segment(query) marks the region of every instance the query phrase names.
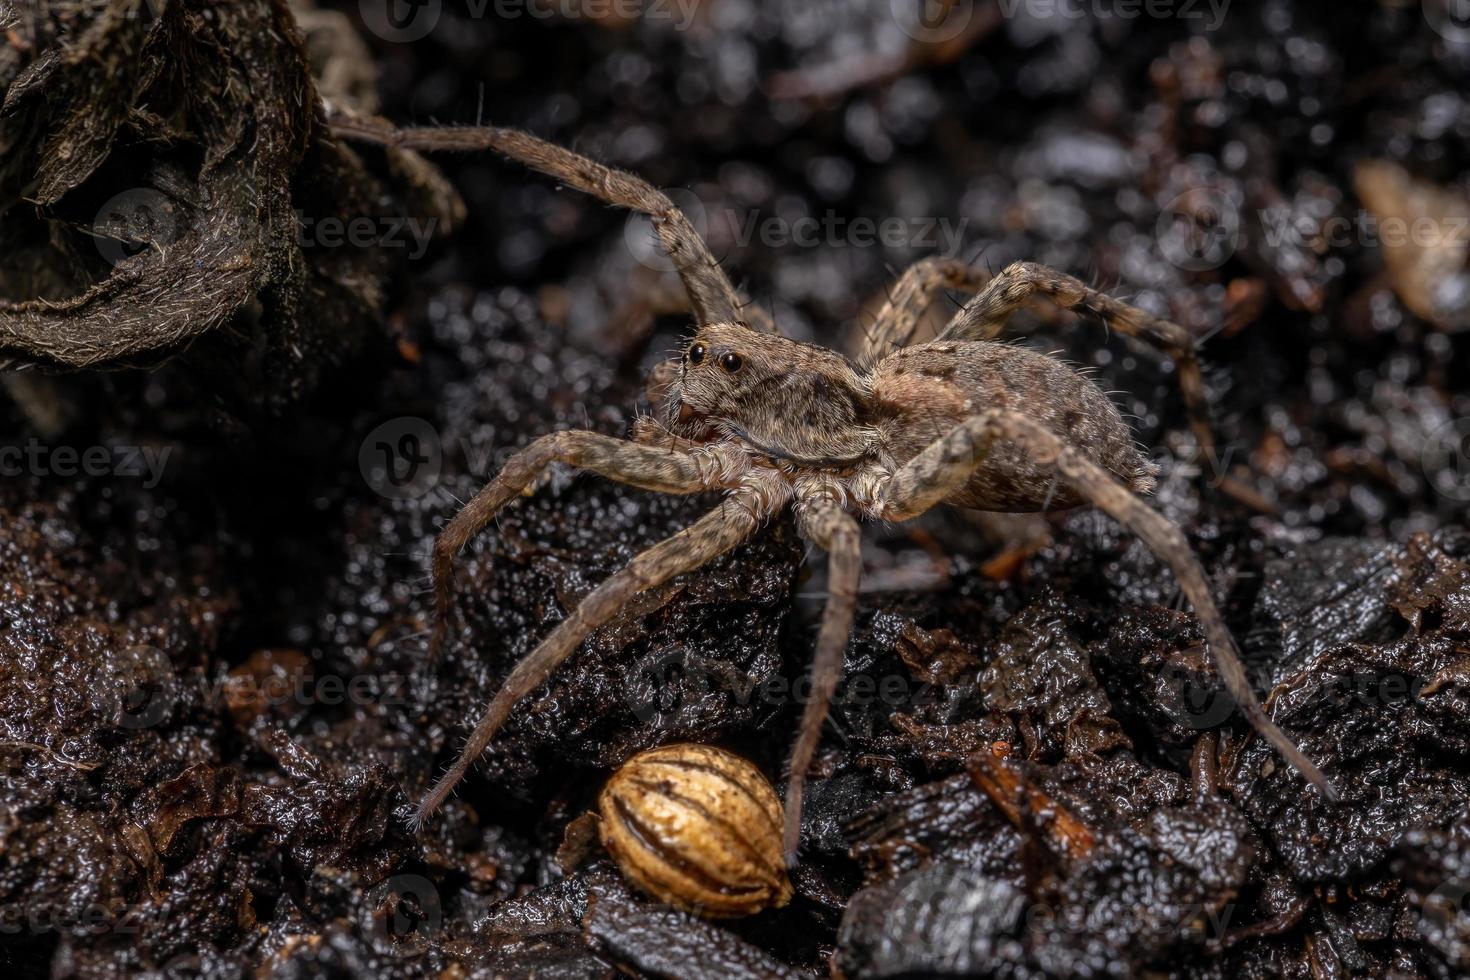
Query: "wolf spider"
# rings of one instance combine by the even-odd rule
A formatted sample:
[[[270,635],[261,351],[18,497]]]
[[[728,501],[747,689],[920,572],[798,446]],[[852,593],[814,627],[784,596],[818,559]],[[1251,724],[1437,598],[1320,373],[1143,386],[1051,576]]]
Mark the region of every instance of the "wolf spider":
[[[816,643],[811,691],[790,758],[784,844],[788,861],[795,861],[803,786],[843,665],[861,571],[858,517],[906,522],[941,503],[992,511],[1037,512],[1093,504],[1137,534],[1170,568],[1196,611],[1219,675],[1252,726],[1329,799],[1336,796],[1325,776],[1269,718],[1252,690],[1201,566],[1181,530],[1138,498],[1153,489],[1155,469],[1140,453],[1113,402],[1092,382],[1053,357],[994,341],[1012,313],[1033,297],[1099,316],[1121,333],[1152,343],[1174,357],[1199,442],[1210,447],[1202,384],[1191,338],[1183,329],[1097,291],[1074,278],[1031,263],[1015,263],[988,281],[932,342],[902,347],[931,301],[946,287],[976,286],[963,263],[940,259],[921,261],[902,274],[874,326],[880,344],[898,343],[895,351],[861,369],[836,352],[777,335],[768,316],[739,294],[685,216],[651,184],[516,130],[489,127],[396,129],[373,121],[337,118],[332,125],[339,134],[368,142],[427,150],[490,149],[610,203],[648,214],[686,289],[698,327],[681,358],[660,364],[651,386],[656,415],[640,422],[632,442],[577,429],[541,436],[517,454],[439,533],[431,555],[436,617],[429,652],[435,657],[447,636],[454,556],[556,461],[643,489],[671,494],[723,491],[722,503],[686,529],[644,551],[590,593],[508,676],[483,713],[460,756],[418,805],[417,823],[432,815],[490,742],[515,707],[636,594],[688,573],[737,546],[790,504],[801,535],[829,553],[829,592]]]

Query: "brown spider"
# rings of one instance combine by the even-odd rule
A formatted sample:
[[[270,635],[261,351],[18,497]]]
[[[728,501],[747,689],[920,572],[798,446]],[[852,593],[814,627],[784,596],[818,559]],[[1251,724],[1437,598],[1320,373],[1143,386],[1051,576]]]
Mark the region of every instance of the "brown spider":
[[[1331,800],[1336,794],[1323,774],[1268,717],[1253,692],[1203,571],[1181,531],[1137,497],[1153,489],[1155,469],[1140,453],[1114,404],[1093,383],[1053,357],[994,341],[1011,314],[1034,295],[1101,317],[1120,332],[1158,345],[1174,358],[1201,447],[1212,446],[1193,341],[1182,328],[1100,293],[1072,277],[1029,263],[1015,263],[987,282],[933,342],[901,347],[940,289],[975,285],[962,262],[923,260],[905,272],[876,320],[877,348],[901,346],[864,369],[830,350],[777,336],[768,315],[739,295],[692,226],[664,194],[642,180],[516,130],[487,127],[396,129],[375,122],[338,118],[333,126],[341,135],[384,144],[431,150],[491,149],[613,204],[648,214],[688,293],[699,328],[680,359],[659,365],[651,384],[657,415],[640,423],[633,442],[575,429],[540,437],[520,452],[443,528],[431,557],[437,615],[429,650],[434,657],[444,641],[450,613],[453,557],[555,461],[644,489],[673,494],[724,491],[722,503],[690,527],[647,549],[589,594],[536,649],[517,664],[487,707],[459,757],[417,807],[416,821],[430,817],[494,737],[513,709],[633,596],[698,568],[741,543],[790,504],[802,535],[829,553],[829,593],[817,641],[811,694],[790,759],[784,842],[788,861],[795,861],[803,786],[844,662],[861,566],[858,517],[905,522],[942,503],[993,511],[1036,512],[1093,504],[1139,535],[1170,568],[1197,613],[1220,677],[1253,727]]]

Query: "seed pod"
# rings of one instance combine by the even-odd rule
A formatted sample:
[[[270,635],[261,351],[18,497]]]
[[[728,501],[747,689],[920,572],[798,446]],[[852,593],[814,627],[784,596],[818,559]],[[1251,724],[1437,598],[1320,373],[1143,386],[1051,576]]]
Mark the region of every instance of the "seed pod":
[[[782,859],[782,807],[771,785],[751,763],[728,752],[703,745],[679,744],[652,749],[632,758],[610,778],[599,798],[601,840],[628,880],[655,899],[710,918],[740,917],[787,904],[793,892]]]

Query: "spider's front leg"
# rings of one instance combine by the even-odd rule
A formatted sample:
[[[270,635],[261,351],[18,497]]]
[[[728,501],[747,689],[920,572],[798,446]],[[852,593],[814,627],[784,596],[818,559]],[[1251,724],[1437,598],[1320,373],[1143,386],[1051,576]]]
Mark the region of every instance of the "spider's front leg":
[[[1035,263],[1015,262],[1004,269],[951,320],[939,340],[990,340],[1000,335],[1011,315],[1034,296],[1044,296],[1063,309],[1093,314],[1117,331],[1161,349],[1175,364],[1192,428],[1206,463],[1215,461],[1215,443],[1195,340],[1183,327],[1107,295],[1076,278]]]
[[[1042,425],[1019,413],[993,410],[970,417],[910,460],[894,475],[883,496],[880,516],[886,520],[909,520],[958,492],[983,462],[993,441],[1001,438],[1022,448],[1037,465],[1051,468],[1083,497],[1139,536],[1169,566],[1200,621],[1214,663],[1228,692],[1255,729],[1329,799],[1336,800],[1337,794],[1323,773],[1269,718],[1252,689],[1229,630],[1211,594],[1205,574],[1181,530],[1150,507],[1089,458]]]
[[[515,129],[486,126],[397,128],[375,119],[336,115],[329,122],[337,136],[390,146],[429,151],[468,151],[489,149],[609,203],[649,216],[661,245],[677,269],[700,324],[745,322],[754,329],[775,332],[769,316],[743,299],[723,271],[698,232],[666,194],[634,175],[606,166],[570,150]]]
[[[420,803],[414,815],[415,825],[421,825],[436,811],[502,727],[516,703],[540,686],[579,646],[592,631],[609,621],[634,595],[659,586],[678,575],[695,570],[744,541],[784,502],[732,494],[695,524],[636,555],[629,564],[591,591],[553,632],[515,666],[484,711],[461,754]],[[624,444],[618,447],[624,458],[648,462],[648,448]]]
[[[690,494],[712,488],[711,474],[693,454],[665,447],[642,445],[588,431],[565,430],[539,438],[513,456],[494,479],[466,504],[437,536],[432,552],[432,571],[435,602],[435,620],[429,646],[429,661],[436,660],[446,637],[452,605],[453,560],[466,543],[481,532],[504,506],[524,492],[551,463],[559,462],[589,470],[610,479],[647,490],[671,494]]]
[[[796,863],[804,785],[837,684],[843,673],[845,652],[854,615],[861,568],[860,530],[856,521],[828,496],[798,501],[796,512],[800,534],[828,552],[828,594],[811,670],[810,697],[803,710],[797,741],[790,756],[785,812],[784,848],[788,866]]]

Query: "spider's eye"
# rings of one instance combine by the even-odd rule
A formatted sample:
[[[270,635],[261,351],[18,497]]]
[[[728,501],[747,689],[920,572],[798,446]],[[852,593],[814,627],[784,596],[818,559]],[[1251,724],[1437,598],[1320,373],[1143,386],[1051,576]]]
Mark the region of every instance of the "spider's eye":
[[[732,374],[739,371],[743,364],[743,360],[741,356],[733,352],[727,352],[721,356],[720,361],[721,366],[728,372]]]
[[[696,344],[688,349],[686,356],[687,361],[692,365],[698,365],[704,360],[706,353],[706,348],[702,345]]]

